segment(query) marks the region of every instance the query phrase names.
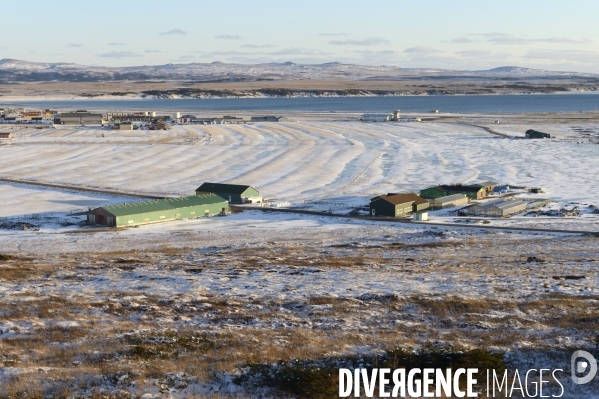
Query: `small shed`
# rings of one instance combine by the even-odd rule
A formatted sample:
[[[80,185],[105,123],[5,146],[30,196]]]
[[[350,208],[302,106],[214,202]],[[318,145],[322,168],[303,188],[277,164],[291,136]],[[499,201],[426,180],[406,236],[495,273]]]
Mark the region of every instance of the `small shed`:
[[[417,212],[414,212],[413,215],[413,220],[416,221],[428,221],[428,212],[426,211],[421,211]]]
[[[447,196],[443,197],[435,198],[429,202],[430,208],[435,209],[440,209],[469,203],[469,199],[466,195],[462,194],[454,194]]]
[[[0,132],[0,139],[11,139],[13,138],[13,134],[10,132]]]
[[[119,130],[133,130],[133,126],[132,122],[121,122],[119,125]]]
[[[195,190],[197,195],[212,193],[219,195],[227,200],[231,203],[252,203],[261,202],[262,198],[259,191],[251,186],[247,185],[205,182]]]
[[[507,185],[500,185],[495,187],[494,187],[493,191],[494,193],[498,193],[509,192],[510,191],[510,187]]]

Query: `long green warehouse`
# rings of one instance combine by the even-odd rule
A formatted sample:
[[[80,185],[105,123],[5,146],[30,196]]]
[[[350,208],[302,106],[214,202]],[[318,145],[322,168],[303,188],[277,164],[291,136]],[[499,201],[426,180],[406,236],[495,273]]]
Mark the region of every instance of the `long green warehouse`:
[[[97,208],[87,213],[88,223],[103,225],[111,227],[123,227],[154,223],[175,220],[192,218],[204,216],[223,215],[229,210],[229,203],[222,197],[215,194],[205,194],[193,196],[127,203],[119,205],[111,205]]]

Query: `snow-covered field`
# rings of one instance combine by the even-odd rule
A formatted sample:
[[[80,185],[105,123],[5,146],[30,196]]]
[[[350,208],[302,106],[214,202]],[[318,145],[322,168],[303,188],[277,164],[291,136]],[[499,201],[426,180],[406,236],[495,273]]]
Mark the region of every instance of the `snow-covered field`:
[[[433,226],[256,211],[247,211],[226,216],[179,221],[114,232],[49,224],[38,231],[0,230],[0,396],[15,396],[27,386],[29,396],[91,397],[100,393],[109,398],[209,397],[276,397],[283,394],[249,383],[234,383],[234,378],[247,372],[247,364],[275,365],[279,360],[331,358],[379,354],[388,349],[433,347],[482,348],[508,353],[517,365],[569,368],[554,357],[539,365],[527,351],[587,349],[596,331],[599,292],[597,238],[563,234],[483,230],[473,227]],[[551,207],[598,204],[595,197],[599,184],[593,173],[599,169],[599,146],[567,140],[504,140],[475,127],[449,123],[380,124],[305,121],[301,122],[215,126],[181,126],[167,132],[130,132],[67,128],[18,131],[13,144],[0,147],[0,177],[117,189],[128,192],[158,191],[190,193],[204,181],[244,183],[259,188],[264,196],[308,208],[304,201],[319,200],[335,203],[364,204],[376,193],[418,190],[439,183],[470,183],[485,180],[544,188],[547,193],[536,195],[556,201]],[[42,188],[24,184],[0,183],[0,218],[52,212],[68,217],[71,211],[129,200],[123,197]],[[577,218],[519,217],[491,221],[497,225],[597,230],[598,215],[587,213]],[[454,209],[431,212],[431,219],[455,223]],[[589,384],[583,396],[594,397]],[[564,397],[579,398],[571,389]]]
[[[599,165],[599,146],[559,140],[518,140],[500,139],[475,127],[447,123],[379,124],[352,122],[307,122],[211,126],[179,126],[168,132],[128,132],[62,127],[55,130],[30,130],[16,133],[15,146],[0,148],[0,176],[119,188],[129,190],[158,188],[172,191],[191,192],[204,181],[217,181],[249,184],[260,189],[265,197],[283,199],[293,202],[335,196],[370,196],[376,193],[411,190],[416,191],[434,184],[469,183],[485,180],[544,188],[547,196],[557,201],[595,201],[599,183],[591,174]],[[191,146],[192,135],[197,144]]]

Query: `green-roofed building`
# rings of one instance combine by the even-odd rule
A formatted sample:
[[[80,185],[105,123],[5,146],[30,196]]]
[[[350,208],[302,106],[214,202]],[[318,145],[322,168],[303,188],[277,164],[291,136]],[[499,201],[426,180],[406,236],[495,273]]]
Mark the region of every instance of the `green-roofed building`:
[[[216,194],[204,194],[194,196],[175,198],[170,198],[148,201],[143,201],[100,207],[90,211],[87,215],[87,219],[89,223],[103,225],[110,227],[123,227],[199,217],[219,215],[224,215],[229,209],[228,201]]]
[[[261,202],[262,198],[258,190],[248,185],[229,184],[204,182],[200,187],[195,190],[198,195],[210,193],[216,194],[226,199],[231,203]]]

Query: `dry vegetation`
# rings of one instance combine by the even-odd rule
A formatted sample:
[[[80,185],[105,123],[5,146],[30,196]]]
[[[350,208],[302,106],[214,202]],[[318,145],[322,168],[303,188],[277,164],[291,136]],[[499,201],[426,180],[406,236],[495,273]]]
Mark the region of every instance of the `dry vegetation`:
[[[3,256],[0,261],[0,367],[0,397],[128,397],[150,392],[168,392],[186,397],[235,396],[242,392],[260,392],[246,373],[282,361],[317,362],[419,348],[491,348],[495,351],[566,349],[591,340],[599,323],[595,238],[567,238],[547,244],[543,240],[494,242],[481,240],[441,241],[409,245],[389,240],[364,245],[354,242],[332,245],[268,243],[257,247],[217,249],[203,252],[190,248],[161,248],[151,253],[131,252],[20,257]],[[345,296],[311,289],[309,285],[323,280],[332,285],[345,283],[337,280],[339,274],[358,281],[380,275],[378,285],[371,285],[371,293],[348,285]],[[265,285],[237,295],[215,289],[215,283],[199,293],[195,284],[211,279],[234,280],[239,288],[254,284],[250,277],[258,275]],[[435,291],[423,292],[417,285],[440,275],[449,276],[452,286],[445,290],[439,281]],[[298,295],[279,297],[267,288],[276,284]],[[402,289],[391,293],[384,286],[402,280]],[[153,283],[169,287],[169,295],[155,291]],[[526,262],[532,248],[542,262]],[[231,392],[233,378],[240,385],[238,393]],[[297,282],[303,281],[309,294],[302,292]],[[584,278],[566,279],[570,275]]]

